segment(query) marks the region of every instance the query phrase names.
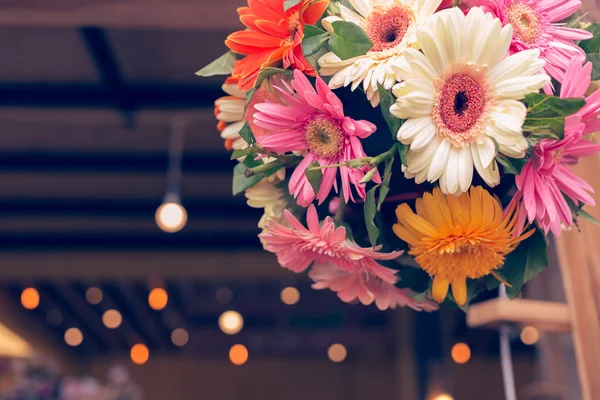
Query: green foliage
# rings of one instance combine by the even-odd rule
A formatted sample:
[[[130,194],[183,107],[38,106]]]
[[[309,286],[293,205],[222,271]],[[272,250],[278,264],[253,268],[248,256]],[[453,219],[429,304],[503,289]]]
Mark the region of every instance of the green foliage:
[[[380,108],[383,116],[386,122],[391,133],[393,139],[396,140],[397,134],[402,124],[402,120],[397,118],[390,113],[390,108],[395,102],[393,95],[380,84],[378,84],[378,91],[380,98]]]
[[[409,147],[408,145],[404,145],[400,143],[399,143],[398,147],[398,151],[401,161],[401,162],[404,166],[408,166],[407,158]]]
[[[321,169],[312,169],[320,167],[320,165],[316,160],[306,168],[305,173],[306,176],[313,189],[315,194],[319,191],[322,180],[323,175]]]
[[[517,175],[521,173],[521,171],[525,164],[526,164],[527,160],[523,159],[517,159],[511,158],[502,154],[497,154],[496,161],[503,166],[505,173]]]
[[[521,242],[517,248],[507,256],[503,267],[499,271],[506,280],[512,287],[507,287],[507,295],[512,299],[516,297],[522,289],[525,284],[544,270],[548,264],[546,242],[543,232],[536,229],[533,235],[525,241]]]
[[[262,164],[262,162],[255,160],[253,155],[248,155],[243,162],[237,164],[234,169],[234,173],[232,189],[234,196],[242,192],[258,183],[264,176],[263,174],[254,175],[250,177],[245,177],[246,170],[256,167]]]
[[[252,131],[248,123],[246,122],[240,130],[239,134],[241,138],[245,140],[244,141],[250,145],[254,144],[256,141]]]
[[[523,131],[529,134],[528,137],[539,138],[562,139],[564,136],[564,118],[578,111],[585,104],[585,100],[578,98],[568,98],[562,99],[555,96],[549,96],[544,94],[534,93],[526,96],[524,100],[528,108],[526,118],[523,127]]]
[[[380,232],[374,221],[377,211],[375,199],[375,194],[380,185],[376,185],[367,192],[367,196],[364,205],[364,213],[365,223],[370,241],[372,246],[376,246],[378,238],[379,238]]]
[[[196,75],[203,77],[206,77],[218,75],[229,75],[233,70],[234,65],[236,60],[235,54],[231,52],[227,52],[200,70],[196,72]]]
[[[380,211],[382,205],[390,190],[390,184],[392,173],[392,168],[394,161],[395,157],[392,156],[391,158],[387,158],[385,162],[385,166],[382,184],[379,192],[379,196],[377,204],[377,211]]]
[[[351,22],[343,21],[336,21],[332,23],[333,31],[328,43],[330,50],[343,60],[352,58],[366,54],[371,49],[373,45],[368,36],[359,26]]]
[[[305,57],[313,55],[318,52],[322,48],[329,37],[329,34],[325,31],[315,26],[311,25],[305,25],[304,30],[304,37],[302,43],[303,53]]]
[[[250,146],[243,149],[234,150],[232,154],[230,159],[233,160],[238,159],[247,155],[250,154],[256,153],[258,149],[255,147]]]
[[[567,195],[563,195],[571,210],[573,217],[573,222],[577,223],[578,218],[581,217],[586,220],[596,225],[600,225],[600,221],[593,216],[587,212],[583,210],[585,204],[581,202],[575,204]]]
[[[600,221],[594,217],[590,214],[585,211],[586,210],[581,209],[578,214],[578,216],[583,218],[586,220],[591,222],[596,225],[600,226]]]
[[[284,5],[284,11],[286,11],[293,7],[297,5],[302,1],[300,0],[285,0]]]
[[[586,52],[587,60],[592,63],[592,70],[591,79],[596,80],[600,79],[600,24],[593,23],[589,25],[586,29],[594,35],[591,39],[582,41],[578,45]]]

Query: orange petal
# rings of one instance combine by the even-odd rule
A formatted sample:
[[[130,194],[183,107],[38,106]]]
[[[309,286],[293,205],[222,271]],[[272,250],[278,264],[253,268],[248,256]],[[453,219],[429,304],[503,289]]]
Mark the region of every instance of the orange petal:
[[[280,12],[277,7],[275,9],[271,7],[263,1],[259,0],[248,0],[248,4],[254,14],[262,19],[270,20],[276,22],[284,18],[283,5],[281,1],[279,2]]]
[[[308,24],[312,24],[316,23],[323,14],[327,8],[329,4],[329,0],[319,0],[309,5],[306,9],[303,14],[303,18],[304,22]]]
[[[467,298],[467,290],[466,277],[461,277],[452,282],[452,293],[454,298],[457,305],[462,306],[466,304]]]
[[[245,31],[238,31],[233,33],[228,36],[227,41],[233,42],[237,44],[260,49],[280,47],[281,43],[281,38],[277,38],[261,32],[256,32],[247,30]]]
[[[434,300],[438,303],[442,303],[445,299],[447,295],[449,288],[450,283],[448,279],[441,278],[440,276],[435,276],[433,280],[432,289],[432,296]]]
[[[255,24],[259,30],[271,36],[276,37],[283,39],[289,38],[291,36],[291,32],[278,24],[272,21],[266,20],[256,20]]]

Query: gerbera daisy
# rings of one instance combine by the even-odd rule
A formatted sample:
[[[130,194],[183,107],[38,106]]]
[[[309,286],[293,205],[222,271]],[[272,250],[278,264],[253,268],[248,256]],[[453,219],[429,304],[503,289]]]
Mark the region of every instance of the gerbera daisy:
[[[373,106],[379,105],[378,83],[389,90],[396,82],[396,78],[391,68],[392,65],[400,61],[405,50],[409,47],[417,47],[416,28],[424,23],[436,10],[442,2],[441,0],[349,0],[356,12],[339,3],[341,17],[332,16],[324,18],[323,25],[328,31],[332,32],[332,22],[343,20],[355,23],[364,29],[373,44],[371,50],[365,55],[346,60],[342,60],[333,53],[328,53],[319,59],[320,75],[325,76],[334,75],[329,84],[332,89],[352,85],[353,91],[362,83],[365,93]]]
[[[345,302],[350,303],[358,299],[364,305],[369,305],[374,302],[380,310],[394,309],[398,307],[403,307],[407,306],[417,311],[432,311],[438,308],[436,304],[428,300],[419,301],[412,297],[413,292],[408,289],[399,289],[394,284],[383,281],[375,277],[369,277],[362,273],[353,273],[340,269],[336,266],[331,264],[317,264],[310,269],[309,276],[315,283],[312,286],[313,289],[329,289],[337,293],[338,297]]]
[[[248,0],[248,6],[237,9],[241,22],[249,29],[235,32],[228,37],[225,43],[232,51],[247,56],[235,65],[232,76],[239,79],[239,86],[244,90],[249,90],[254,86],[259,72],[261,68],[279,66],[282,62],[284,68],[292,67],[311,75],[315,74],[314,69],[303,56],[302,45],[305,24],[315,24],[329,5],[329,0],[302,0],[296,5],[284,12],[284,2],[280,0]]]
[[[490,12],[501,20],[503,25],[512,25],[514,31],[510,48],[510,54],[514,54],[525,50],[536,49],[540,50],[540,57],[546,61],[544,68],[546,73],[560,82],[563,81],[565,71],[571,59],[577,59],[581,62],[585,61],[586,56],[582,49],[575,44],[574,40],[590,39],[593,35],[585,30],[566,27],[562,21],[576,12],[582,4],[580,0],[558,0],[554,1],[536,0],[466,0],[465,5],[470,6],[483,6],[485,10]],[[552,87],[549,85],[543,89],[548,93],[552,93]]]
[[[222,89],[227,95],[216,100],[214,106],[214,113],[218,121],[217,129],[221,132],[221,136],[225,141],[225,148],[228,150],[235,150],[245,148],[248,144],[240,137],[239,133],[245,122],[243,120],[244,114],[244,110],[246,103],[246,92],[239,89],[237,83],[237,79],[229,77],[222,86]]]
[[[401,255],[403,251],[396,251],[389,253],[379,253],[381,246],[366,248],[361,247],[353,241],[346,238],[346,230],[343,226],[336,228],[332,218],[328,216],[320,226],[316,206],[312,205],[308,208],[307,217],[307,230],[288,210],[283,211],[290,227],[284,226],[272,220],[268,221],[265,230],[259,236],[264,242],[268,251],[275,253],[281,266],[297,273],[303,272],[314,262],[321,264],[332,264],[345,271],[352,273],[362,273],[369,277],[376,277],[385,282],[392,283],[397,282],[396,272],[377,263],[376,260],[392,260]]]
[[[551,79],[545,74],[536,74],[545,64],[539,57],[539,50],[527,50],[505,58],[512,36],[512,29],[509,24],[502,28],[499,20],[477,8],[472,8],[466,16],[457,7],[434,14],[426,26],[418,29],[417,35],[423,54],[411,48],[405,52],[406,66],[393,66],[401,82],[392,89],[398,100],[389,111],[398,118],[407,119],[398,131],[397,139],[404,144],[410,145],[405,170],[406,177],[415,178],[418,183],[439,181],[443,193],[458,194],[467,191],[471,184],[474,167],[488,185],[493,186],[499,183],[499,171],[495,158],[497,145],[500,152],[512,158],[524,158],[528,143],[522,133],[522,125],[526,116],[526,107],[520,101],[526,94],[536,92]]]
[[[451,285],[454,298],[458,305],[465,305],[467,298],[467,278],[478,279],[492,273],[503,265],[506,256],[523,240],[533,234],[533,229],[521,236],[513,234],[517,228],[515,222],[517,218],[514,205],[508,208],[504,214],[500,202],[481,187],[472,187],[470,193],[464,193],[458,197],[443,194],[438,188],[434,189],[433,194],[427,193],[416,201],[416,215],[407,204],[402,204],[395,210],[399,222],[393,226],[394,233],[407,243],[410,249],[409,254],[413,255],[420,267],[433,277],[432,298],[439,303],[443,302]]]
[[[567,117],[564,136],[562,140],[541,139],[536,145],[531,160],[526,163],[516,180],[518,191],[513,200],[519,207],[519,226],[523,225],[527,218],[531,224],[535,219],[546,233],[550,232],[559,237],[562,225],[569,227],[573,221],[573,215],[564,195],[568,196],[573,202],[594,206],[595,202],[591,195],[594,191],[590,185],[571,171],[570,166],[576,163],[581,156],[589,156],[600,150],[600,145],[581,139],[584,134],[598,131],[598,116],[600,112],[600,89],[586,99],[586,105],[574,115]],[[574,59],[567,69],[564,83],[561,89],[561,97],[582,97],[590,84],[591,62],[582,67],[580,60]]]
[[[255,208],[263,209],[264,213],[257,226],[264,231],[270,219],[282,225],[287,226],[287,221],[284,216],[284,210],[289,206],[284,197],[284,192],[275,185],[280,181],[276,174],[268,178],[261,180],[259,183],[245,190],[245,195],[247,199],[247,203],[250,207]]]
[[[365,173],[365,168],[334,167],[322,169],[323,176],[319,192],[315,193],[305,174],[305,170],[315,161],[321,166],[344,164],[347,160],[367,157],[358,138],[366,138],[376,130],[376,126],[368,121],[357,121],[345,116],[343,112],[343,104],[320,77],[316,78],[316,91],[302,72],[296,70],[290,86],[284,82],[279,88],[283,99],[287,105],[269,103],[255,104],[254,123],[261,128],[274,132],[256,138],[258,144],[264,149],[281,154],[292,151],[307,152],[303,160],[295,169],[290,179],[289,192],[296,198],[299,205],[306,208],[316,197],[321,203],[326,199],[332,188],[337,189],[336,175],[339,168],[345,201],[355,199],[350,187],[352,183],[361,199],[366,197],[365,184],[360,183]],[[376,182],[381,182],[378,172],[372,179]]]

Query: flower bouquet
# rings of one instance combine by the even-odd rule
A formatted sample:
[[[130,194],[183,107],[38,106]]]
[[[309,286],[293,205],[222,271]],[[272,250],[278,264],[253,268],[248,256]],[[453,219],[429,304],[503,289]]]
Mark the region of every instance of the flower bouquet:
[[[245,193],[249,206],[264,209],[259,237],[266,250],[275,254],[281,266],[299,274],[307,271],[316,289],[331,289],[345,302],[375,303],[380,310],[405,305],[417,310],[434,310],[440,302],[464,307],[479,293],[505,283],[509,297],[515,297],[526,283],[547,267],[547,238],[577,223],[577,218],[593,219],[582,207],[594,204],[592,187],[572,172],[569,166],[600,149],[589,135],[600,129],[600,91],[590,92],[591,81],[600,78],[600,28],[577,17],[580,0],[466,0],[458,5],[439,0],[248,0],[248,6],[237,9],[244,30],[232,33],[224,42],[230,51],[198,72],[198,76],[229,75],[222,89],[228,94],[215,102],[215,112],[222,138],[238,163],[234,169],[233,195]]]

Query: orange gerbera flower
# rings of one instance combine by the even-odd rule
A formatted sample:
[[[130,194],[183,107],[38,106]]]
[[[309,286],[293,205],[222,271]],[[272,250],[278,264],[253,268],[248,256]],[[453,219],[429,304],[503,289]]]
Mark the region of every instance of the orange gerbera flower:
[[[284,12],[284,0],[248,0],[248,6],[237,9],[241,22],[249,29],[235,32],[228,37],[225,43],[234,52],[248,56],[235,64],[232,76],[239,79],[239,87],[244,90],[250,90],[254,85],[261,68],[279,66],[282,62],[284,68],[292,67],[310,75],[315,75],[316,71],[304,57],[301,44],[304,36],[304,25],[316,23],[329,4],[329,0],[303,0],[297,5]]]

